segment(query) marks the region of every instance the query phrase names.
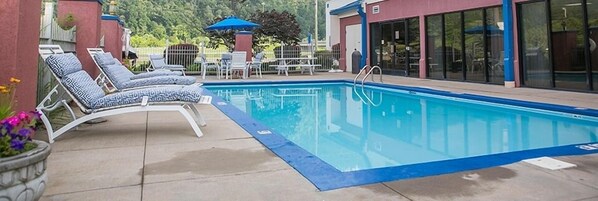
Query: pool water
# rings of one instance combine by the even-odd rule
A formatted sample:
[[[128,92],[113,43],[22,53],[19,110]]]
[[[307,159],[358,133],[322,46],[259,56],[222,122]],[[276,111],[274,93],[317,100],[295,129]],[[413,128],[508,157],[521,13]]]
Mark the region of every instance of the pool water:
[[[598,118],[589,116],[548,111],[416,92],[370,86],[354,88],[352,84],[343,82],[339,83],[239,85],[206,86],[211,92],[271,129],[275,133],[280,135],[342,172],[346,172],[415,164],[535,149],[577,144],[598,142]]]

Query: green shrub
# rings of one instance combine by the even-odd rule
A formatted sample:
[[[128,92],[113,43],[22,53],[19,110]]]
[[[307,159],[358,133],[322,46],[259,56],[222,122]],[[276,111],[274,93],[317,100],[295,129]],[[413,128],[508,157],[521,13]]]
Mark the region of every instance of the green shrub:
[[[72,29],[75,25],[75,20],[76,20],[73,14],[71,13],[67,13],[65,16],[59,19],[58,20],[57,22],[60,28],[61,28],[64,30],[68,30]]]

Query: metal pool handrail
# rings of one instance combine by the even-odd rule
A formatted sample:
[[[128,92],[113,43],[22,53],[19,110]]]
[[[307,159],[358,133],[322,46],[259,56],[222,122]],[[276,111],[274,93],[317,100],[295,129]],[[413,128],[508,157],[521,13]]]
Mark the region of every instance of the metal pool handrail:
[[[382,101],[382,97],[379,103],[377,104],[373,103],[373,102],[369,96],[365,93],[364,87],[364,83],[367,78],[368,77],[372,74],[375,69],[378,69],[380,73],[380,81],[382,84],[382,69],[378,66],[374,66],[368,69],[369,65],[366,65],[361,69],[359,73],[355,76],[353,84],[353,90],[355,94],[359,97],[361,101],[367,104],[370,104],[377,107],[377,106],[381,105]],[[366,70],[367,72],[361,81],[361,90],[367,100],[367,101],[358,93],[356,89],[357,80]],[[372,77],[372,81],[374,81],[373,75]]]

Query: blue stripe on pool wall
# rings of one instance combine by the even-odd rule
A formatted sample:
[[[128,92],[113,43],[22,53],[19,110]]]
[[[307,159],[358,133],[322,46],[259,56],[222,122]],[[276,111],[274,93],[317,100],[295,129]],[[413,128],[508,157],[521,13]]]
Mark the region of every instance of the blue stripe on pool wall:
[[[519,151],[456,159],[416,164],[346,172],[340,171],[293,143],[261,123],[255,120],[245,113],[208,90],[204,90],[203,94],[213,96],[212,104],[234,121],[261,143],[299,172],[320,190],[324,191],[347,187],[391,181],[403,179],[416,178],[500,166],[531,158],[546,156],[580,155],[598,153],[598,143],[589,143]],[[367,85],[439,95],[502,104],[577,114],[598,117],[598,110],[592,109],[576,109],[575,107],[551,104],[508,99],[468,94],[457,94],[446,91],[416,87],[409,87],[376,83],[368,83]],[[325,81],[277,81],[255,82],[239,82],[205,83],[205,86],[272,84],[342,83],[354,83],[347,80],[329,80]],[[259,134],[269,130],[271,134]]]

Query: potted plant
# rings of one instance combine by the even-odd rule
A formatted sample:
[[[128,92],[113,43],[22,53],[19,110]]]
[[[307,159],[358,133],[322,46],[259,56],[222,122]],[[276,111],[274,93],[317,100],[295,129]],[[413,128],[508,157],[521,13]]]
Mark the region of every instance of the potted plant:
[[[12,77],[8,86],[0,85],[0,116],[0,135],[0,198],[8,198],[8,200],[38,200],[44,192],[47,179],[46,171],[46,160],[50,153],[50,145],[42,141],[32,140],[33,136],[40,126],[40,115],[37,111],[16,113],[11,109],[14,105],[15,86],[21,81]]]

